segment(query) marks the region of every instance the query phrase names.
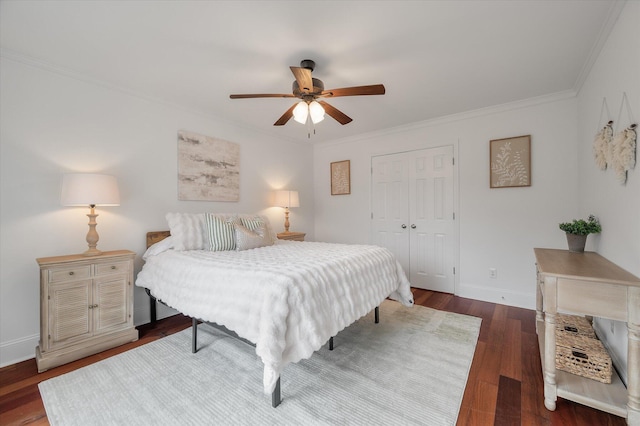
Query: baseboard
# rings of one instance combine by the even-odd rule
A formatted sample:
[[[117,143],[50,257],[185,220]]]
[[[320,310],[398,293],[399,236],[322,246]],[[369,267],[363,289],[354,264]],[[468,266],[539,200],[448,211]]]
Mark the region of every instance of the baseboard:
[[[35,349],[38,345],[40,335],[38,334],[17,339],[0,344],[0,368],[30,359],[35,358]]]
[[[511,306],[527,309],[535,310],[535,293],[527,293],[515,292],[502,289],[494,289],[472,284],[461,283],[457,286],[456,295],[462,297]]]

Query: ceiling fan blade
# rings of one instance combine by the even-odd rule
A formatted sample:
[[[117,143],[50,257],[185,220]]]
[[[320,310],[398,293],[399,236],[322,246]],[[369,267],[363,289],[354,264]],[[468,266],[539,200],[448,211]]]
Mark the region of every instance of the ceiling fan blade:
[[[383,84],[377,84],[375,85],[361,86],[342,88],[327,90],[321,92],[320,96],[327,97],[349,96],[372,95],[381,95],[385,94],[385,88]]]
[[[353,120],[342,112],[324,101],[318,101],[322,106],[327,114],[343,125],[347,124]]]
[[[294,103],[274,124],[274,126],[281,126],[286,124],[293,116],[293,111],[297,104],[298,103]]]
[[[279,98],[290,98],[297,97],[292,94],[231,94],[230,97],[231,99],[235,99],[258,98],[272,98],[274,97]]]
[[[298,84],[299,89],[304,93],[309,93],[313,91],[313,83],[311,75],[311,70],[306,68],[289,66]]]

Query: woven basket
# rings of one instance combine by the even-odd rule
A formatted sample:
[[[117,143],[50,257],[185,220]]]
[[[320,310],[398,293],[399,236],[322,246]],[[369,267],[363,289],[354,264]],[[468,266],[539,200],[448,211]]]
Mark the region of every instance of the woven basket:
[[[611,359],[603,345],[599,340],[583,336],[556,332],[556,369],[564,371],[604,383],[611,383],[612,367]]]
[[[594,330],[590,322],[585,317],[581,316],[558,314],[556,317],[556,340],[560,337],[557,335],[563,333],[571,335],[578,335],[588,337],[593,339],[597,338]]]

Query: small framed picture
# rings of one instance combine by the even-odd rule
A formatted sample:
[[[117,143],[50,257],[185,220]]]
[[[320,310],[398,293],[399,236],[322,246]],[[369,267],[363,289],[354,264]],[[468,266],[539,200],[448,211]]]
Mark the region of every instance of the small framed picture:
[[[330,167],[331,179],[331,195],[345,195],[350,194],[350,160],[343,160],[345,161],[332,162]]]
[[[531,135],[525,135],[523,136],[493,140],[490,141],[490,188],[521,187],[531,186]]]

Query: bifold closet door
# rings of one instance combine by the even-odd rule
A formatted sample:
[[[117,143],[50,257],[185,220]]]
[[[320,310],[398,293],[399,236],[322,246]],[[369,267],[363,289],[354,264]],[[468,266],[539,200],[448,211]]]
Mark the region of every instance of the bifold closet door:
[[[415,287],[450,293],[454,292],[454,276],[455,230],[454,223],[453,150],[452,146],[440,147],[374,157],[372,159],[372,242],[390,249],[400,261],[411,283]]]

